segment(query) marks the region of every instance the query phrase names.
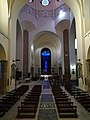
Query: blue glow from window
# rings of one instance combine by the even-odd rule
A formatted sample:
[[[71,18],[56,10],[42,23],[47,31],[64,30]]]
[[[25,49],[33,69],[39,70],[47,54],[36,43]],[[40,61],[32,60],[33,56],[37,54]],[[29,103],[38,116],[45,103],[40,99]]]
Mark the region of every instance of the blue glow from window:
[[[42,56],[50,56],[50,52],[48,51],[44,51],[43,53],[42,51]]]
[[[45,72],[47,72],[48,66],[48,64],[46,60],[45,61]]]

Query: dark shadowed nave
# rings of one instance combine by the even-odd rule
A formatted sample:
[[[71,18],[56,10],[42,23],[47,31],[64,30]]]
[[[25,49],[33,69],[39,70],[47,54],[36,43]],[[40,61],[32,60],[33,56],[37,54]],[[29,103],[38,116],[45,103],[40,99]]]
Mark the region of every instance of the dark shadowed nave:
[[[34,117],[39,120],[45,120],[49,119],[54,120],[61,119],[65,120],[68,119],[72,119],[89,120],[90,108],[90,46],[90,0],[0,0],[0,99],[0,120],[13,119],[11,120],[22,117]],[[44,80],[43,76],[48,75],[48,80]]]
[[[61,87],[64,93],[65,92],[66,95],[67,93],[68,98],[72,100],[70,101],[73,102],[74,107],[75,106],[77,106],[77,112],[76,112],[78,116],[78,118],[76,117],[77,118],[70,117],[72,118],[62,118],[62,117],[60,118],[55,97],[52,91],[54,86],[55,86],[55,82],[54,85],[51,79],[49,80],[48,78],[44,78],[44,80],[37,79],[39,80],[31,82],[30,80],[27,84],[27,80],[26,82],[25,80],[23,84],[22,82],[21,86],[24,85],[29,85],[29,90],[18,100],[2,118],[0,118],[0,120],[20,120],[21,118],[25,120],[29,119],[34,120],[89,120],[90,118],[90,113],[73,97],[75,96],[71,96],[70,93],[67,92],[63,86],[59,84],[58,86],[56,83],[57,89],[59,85],[60,89]],[[35,85],[40,85],[42,86],[38,104],[36,113],[35,114],[35,118],[32,118],[28,117],[30,118],[25,117],[29,114],[30,116],[30,113],[23,113],[24,116],[20,118],[17,118],[18,112],[18,107],[21,106],[21,102],[23,102],[27,95],[31,92]],[[60,100],[61,104],[63,105],[65,105],[65,103],[63,104],[64,100]],[[21,114],[20,114],[21,116],[23,115]],[[20,85],[19,86],[17,87],[20,87]],[[29,107],[29,104],[28,105]]]

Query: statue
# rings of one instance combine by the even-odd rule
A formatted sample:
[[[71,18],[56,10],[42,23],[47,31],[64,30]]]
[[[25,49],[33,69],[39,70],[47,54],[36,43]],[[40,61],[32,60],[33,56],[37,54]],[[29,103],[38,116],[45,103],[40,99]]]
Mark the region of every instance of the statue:
[[[16,64],[13,62],[11,66],[11,79],[15,79],[16,77]]]

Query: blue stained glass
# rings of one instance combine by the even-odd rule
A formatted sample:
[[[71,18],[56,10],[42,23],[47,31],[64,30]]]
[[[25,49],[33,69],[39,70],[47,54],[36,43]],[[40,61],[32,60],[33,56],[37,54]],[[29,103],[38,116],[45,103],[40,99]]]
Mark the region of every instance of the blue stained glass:
[[[48,51],[44,51],[43,53],[42,51],[42,56],[50,56],[50,52]]]
[[[45,62],[45,72],[47,72],[48,66],[48,64],[46,60]]]
[[[51,62],[50,64],[51,60],[51,53],[49,49],[45,48],[41,51],[41,61],[42,59],[41,64],[42,70],[42,74],[50,74],[51,64],[50,66]]]

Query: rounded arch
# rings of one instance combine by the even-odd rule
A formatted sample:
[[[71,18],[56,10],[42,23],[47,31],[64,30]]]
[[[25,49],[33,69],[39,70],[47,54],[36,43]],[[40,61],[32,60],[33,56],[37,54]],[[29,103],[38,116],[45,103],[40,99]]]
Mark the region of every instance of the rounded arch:
[[[87,59],[90,59],[90,46],[89,46],[87,54]]]
[[[0,60],[6,60],[6,55],[4,47],[3,48],[2,44],[0,44]]]
[[[36,29],[35,25],[31,22],[26,20],[22,22],[23,29],[29,31],[30,32]]]
[[[73,18],[71,22],[71,26],[70,26],[71,28],[74,24],[75,33],[76,31],[76,25],[75,18]]]
[[[22,34],[22,27],[19,20],[17,18],[16,29],[16,39],[18,35],[19,34],[23,35]],[[20,33],[18,33],[18,32],[19,32]]]
[[[69,29],[70,25],[70,21],[67,19],[63,19],[65,20],[60,21],[56,26],[55,28],[61,31],[63,31],[65,29]]]
[[[52,49],[54,57],[54,61],[57,61],[61,56],[61,43],[60,39],[55,33],[48,31],[41,31],[43,32],[39,32],[38,35],[37,33],[33,40],[34,52],[39,48],[43,48],[48,47],[50,49]]]
[[[33,45],[38,45],[38,43],[46,42],[47,43],[53,44],[57,47],[59,47],[59,50],[61,45],[60,39],[56,34],[50,31],[43,31],[38,33],[37,33],[34,38],[33,41]],[[52,41],[48,41],[48,39],[42,40],[39,38],[46,37],[47,36],[52,39],[49,39]]]
[[[47,47],[45,47],[41,49],[41,55],[45,56],[49,56],[51,54],[51,50]]]

